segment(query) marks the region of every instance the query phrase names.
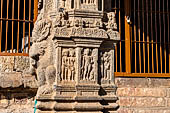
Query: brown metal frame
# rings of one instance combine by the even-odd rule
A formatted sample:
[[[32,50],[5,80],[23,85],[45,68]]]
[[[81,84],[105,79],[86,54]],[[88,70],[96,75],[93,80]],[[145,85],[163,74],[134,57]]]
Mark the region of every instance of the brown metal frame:
[[[29,0],[29,4],[27,4],[29,8],[28,16],[29,15],[28,19],[26,19],[26,0],[23,0],[23,4],[21,4],[21,0],[10,0],[5,0],[7,6],[4,6],[4,0],[0,0],[1,5],[0,24],[0,56],[29,56],[29,53],[25,52],[25,37],[26,23],[28,23],[28,51],[30,47],[30,45],[31,29],[31,24],[35,22],[37,18],[38,14],[38,0],[33,0],[35,1]],[[20,33],[23,32],[23,37],[22,35],[23,40],[22,45],[23,43],[22,54],[19,50],[19,47]],[[5,31],[6,33],[4,34],[6,34],[4,38],[5,38],[5,50],[2,52],[2,33],[3,32]],[[17,37],[15,40],[14,37],[14,23],[17,23]],[[9,49],[13,52],[8,52],[7,48],[9,44],[8,43],[8,39],[9,39],[11,38],[11,49]],[[9,4],[11,1],[12,7],[12,11],[11,13],[12,15],[9,15]],[[10,38],[8,34],[9,26],[11,26],[12,32]],[[32,2],[34,3],[34,13],[33,15],[31,14]],[[21,19],[21,5],[23,5],[23,19]],[[6,10],[7,15],[5,16],[7,17],[3,17],[3,10]],[[17,52],[14,53],[14,42],[16,42],[16,48]],[[5,30],[3,30],[3,22],[7,23],[6,24]],[[23,27],[22,30],[21,32],[20,26],[21,22]],[[14,1],[16,2],[16,1],[18,2],[17,6],[15,6],[15,5]],[[15,9],[18,5],[17,13],[15,13],[16,11]],[[18,14],[17,17],[19,18],[15,18],[15,15]],[[32,21],[31,16],[35,16],[34,17]],[[10,16],[12,17],[10,18],[9,16]],[[8,23],[11,22],[11,24]],[[5,8],[7,9],[4,9]]]
[[[169,32],[167,33],[166,31],[170,31],[169,28],[169,17],[170,13],[168,4],[168,0],[158,1],[156,0],[151,1],[145,0],[124,0],[124,22],[123,24],[120,16],[122,12],[122,7],[116,8],[115,6],[114,10],[118,10],[119,12],[118,18],[119,18],[118,26],[120,26],[124,25],[125,32],[124,37],[125,37],[123,40],[122,35],[122,27],[119,27],[119,31],[121,35],[121,40],[117,45],[115,48],[115,58],[116,62],[115,75],[117,77],[170,77],[170,37]],[[130,18],[132,14],[133,15],[132,24],[127,22],[126,20],[129,15]],[[125,48],[120,44],[125,41]],[[125,69],[123,72],[122,69],[122,65],[125,65]],[[125,50],[125,53],[121,54],[123,49]],[[132,4],[133,1],[133,9],[130,9]],[[122,56],[124,58],[125,56],[125,61],[123,62]],[[120,52],[116,51],[120,49]],[[116,0],[120,2],[121,0]],[[158,3],[159,1],[159,6],[157,3]],[[163,4],[163,6],[160,5],[161,4]]]

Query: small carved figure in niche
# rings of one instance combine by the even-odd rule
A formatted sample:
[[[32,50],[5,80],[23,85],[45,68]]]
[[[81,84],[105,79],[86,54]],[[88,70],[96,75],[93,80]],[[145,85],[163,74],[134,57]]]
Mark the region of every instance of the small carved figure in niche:
[[[84,52],[82,62],[82,71],[83,69],[82,73],[83,71],[82,76],[83,74],[82,79],[85,80],[89,80],[90,77],[90,73],[92,69],[93,59],[93,58],[90,54],[90,49],[88,48],[84,50]]]
[[[68,80],[68,63],[69,63],[68,59],[69,51],[67,50],[63,50],[62,55],[62,71],[61,80]]]
[[[96,56],[94,51],[93,53],[92,51],[92,56],[91,54],[92,58],[92,60],[91,58],[92,62],[91,60],[92,65],[92,69],[91,70],[89,79],[92,80],[94,80],[95,72],[95,66],[94,61],[95,63],[95,58],[92,57],[94,57]]]
[[[108,28],[111,29],[117,29],[116,19],[115,14],[114,12],[110,12],[112,13],[108,13],[107,17],[108,15]]]
[[[73,81],[75,77],[75,51],[72,49],[70,49],[69,54],[69,68],[68,72],[69,70],[68,75],[69,73],[68,77],[70,81],[71,79]]]
[[[109,79],[110,71],[110,56],[108,52],[105,52],[104,57],[103,55],[104,65],[104,74],[103,79],[108,80]]]

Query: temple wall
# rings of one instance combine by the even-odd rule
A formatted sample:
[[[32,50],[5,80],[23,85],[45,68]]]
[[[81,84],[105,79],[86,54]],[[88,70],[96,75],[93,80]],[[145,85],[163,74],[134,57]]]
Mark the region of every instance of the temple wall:
[[[118,88],[117,91],[117,97],[118,95],[119,99],[117,102],[120,106],[118,110],[119,113],[170,113],[170,79],[164,78],[120,78],[116,77],[115,82]],[[22,66],[26,64],[22,62],[27,60],[20,60],[20,63],[16,60],[17,58],[13,56],[11,57],[12,56],[2,57],[1,55],[0,60],[1,60],[0,65],[1,69],[0,76],[0,113],[33,113],[34,107],[34,101],[37,89],[36,81],[34,76],[30,75],[26,72],[29,70],[22,67]],[[20,57],[20,59],[24,59],[27,57]],[[8,66],[6,65],[4,64],[8,64]],[[18,67],[18,69],[15,68]],[[28,66],[23,66],[26,67]]]
[[[0,113],[33,113],[34,107],[34,101],[37,89],[37,87],[35,77],[29,74],[28,75],[29,65],[29,58],[27,57],[9,56],[0,56]]]
[[[118,87],[117,91],[117,95],[119,98],[118,105],[119,103],[119,113],[170,113],[170,79],[164,78],[116,78],[116,84]]]

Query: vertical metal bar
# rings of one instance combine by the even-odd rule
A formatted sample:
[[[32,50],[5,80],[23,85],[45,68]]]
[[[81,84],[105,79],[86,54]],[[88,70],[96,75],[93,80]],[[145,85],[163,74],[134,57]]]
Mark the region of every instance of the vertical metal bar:
[[[30,23],[31,19],[31,0],[29,0],[29,33],[28,46],[28,51],[29,53],[30,45],[30,39],[31,27],[31,21]]]
[[[104,0],[102,0],[102,11],[104,11]]]
[[[7,0],[7,15],[6,19],[7,17],[6,24],[6,37],[5,48],[5,52],[7,52],[7,48],[8,36],[8,17],[9,13],[8,15],[9,11],[9,0]]]
[[[116,0],[115,1],[115,15],[117,11],[117,10],[116,7],[117,9],[116,4]]]
[[[125,52],[126,58],[125,56],[126,60],[125,58],[126,64],[126,73],[131,73],[131,48],[130,50],[131,45],[130,47],[131,43],[130,44],[131,40],[131,27],[128,23],[127,20],[127,16],[130,16],[130,0],[125,0],[125,21],[124,19],[125,23],[125,45],[126,49],[125,47]]]
[[[135,3],[136,5],[135,1],[137,0],[134,0],[134,40],[135,42],[134,41],[135,51],[135,73],[137,73],[137,57],[136,54],[137,56],[136,50],[137,52],[136,47],[136,20],[135,22],[136,18],[136,8],[135,7],[136,7]]]
[[[160,27],[159,25],[160,29],[160,57],[161,71],[162,74],[162,46],[161,48],[162,44],[162,40],[161,39],[162,33],[161,26],[162,28],[161,21],[161,12],[160,14],[161,10],[161,4],[160,0],[159,1],[159,23]]]
[[[153,42],[153,27],[152,18],[153,20],[152,15],[152,11],[153,13],[152,6],[152,0],[151,0],[150,5],[151,19],[151,40],[152,46],[151,44],[152,48],[152,73],[154,73],[154,52],[153,45],[154,47]]]
[[[38,13],[38,0],[34,0],[34,23],[37,19]]]
[[[117,50],[117,45],[116,43],[115,49],[115,53],[116,65],[116,72],[118,72],[118,64],[117,66],[118,62],[117,56],[118,57],[117,53],[118,55]]]
[[[157,72],[158,74],[158,40],[157,31],[158,33],[157,28],[157,12],[156,14],[157,10],[157,2],[156,1],[158,0],[155,0],[155,29],[156,43],[156,62]]]
[[[19,26],[20,22],[19,19],[20,21],[20,0],[18,0],[18,25],[17,38],[17,53],[19,53],[19,35],[20,29],[19,31],[20,24]]]
[[[130,26],[127,22],[127,20],[126,22],[127,18],[125,15],[125,45],[126,49],[125,47],[126,61],[126,71],[127,73],[131,73],[131,57],[130,54],[131,56],[130,52],[131,54],[130,49]]]
[[[166,33],[165,22],[165,13],[163,13],[163,19],[164,33],[164,51],[165,65],[165,74],[166,72],[166,65],[167,67],[166,60],[166,35],[165,37]],[[163,0],[163,12],[165,12],[165,0]]]
[[[142,18],[143,22],[142,20],[143,26],[143,60],[144,70],[144,74],[146,72],[146,68],[145,63],[146,63],[145,56],[145,24],[144,11],[144,0],[142,0],[142,10],[143,10],[142,14]]]
[[[24,1],[24,7],[23,18],[24,22],[23,23],[23,47],[22,50],[23,48],[23,53],[25,53],[25,0]]]
[[[149,55],[150,57],[149,52],[149,28],[148,27],[149,27],[148,23],[149,25],[148,20],[149,20],[148,17],[149,16],[148,13],[148,0],[146,0],[146,8],[147,12],[146,10],[147,21],[147,45],[148,59],[148,73],[150,73],[150,62],[149,59],[150,61]]]
[[[140,11],[139,13],[140,7],[140,1],[138,0],[138,31],[139,45],[139,70],[141,74],[141,45],[140,47],[141,40],[140,37],[141,39],[140,34],[141,34],[140,27]]]
[[[119,27],[120,39],[121,41],[121,11],[120,10],[121,6],[120,5],[121,5],[120,0],[119,0]],[[122,71],[122,56],[121,58],[122,54],[121,53],[122,53],[122,49],[121,46],[122,48],[121,42],[120,40],[120,71],[121,73]],[[115,0],[115,1],[116,1],[117,0]]]
[[[0,54],[1,52],[1,48],[2,44],[1,46],[2,34],[2,21],[3,9],[3,0],[1,0],[1,19],[0,32]]]
[[[169,43],[170,39],[170,32],[168,32],[168,42],[169,54],[169,74],[170,72],[170,41]],[[167,22],[168,26],[168,31],[170,31],[169,26],[169,15],[170,13],[167,14],[167,18],[168,24]],[[167,0],[167,13],[169,10],[169,6],[168,1],[170,0]]]
[[[14,33],[14,20],[12,20],[12,43],[11,41],[12,45],[11,44],[12,48],[11,47],[12,50],[12,54],[13,52],[13,45]],[[14,0],[12,2],[12,19],[14,19]]]

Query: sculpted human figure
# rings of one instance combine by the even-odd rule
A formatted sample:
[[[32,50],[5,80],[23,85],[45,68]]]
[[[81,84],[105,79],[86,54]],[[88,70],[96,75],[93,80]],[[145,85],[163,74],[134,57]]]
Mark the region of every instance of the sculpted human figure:
[[[61,80],[68,80],[68,63],[69,63],[68,59],[69,51],[67,50],[63,50],[62,55],[62,71]]]
[[[96,60],[94,57],[96,56],[94,51],[93,50],[91,57],[91,63],[92,67],[89,78],[91,80],[93,80],[95,75],[95,67],[94,63]]]
[[[105,80],[109,79],[110,71],[110,56],[108,52],[105,52],[104,57],[104,78]]]
[[[75,51],[72,49],[70,49],[69,54],[69,73],[68,71],[69,77],[68,75],[69,80],[72,80],[73,81],[75,77]]]
[[[117,29],[116,18],[115,17],[115,13],[113,12],[109,13],[108,14],[108,28],[111,29]]]
[[[83,61],[82,62],[83,76],[83,80],[88,80],[90,76],[90,73],[92,69],[92,56],[90,54],[90,49],[88,48],[84,50]]]

